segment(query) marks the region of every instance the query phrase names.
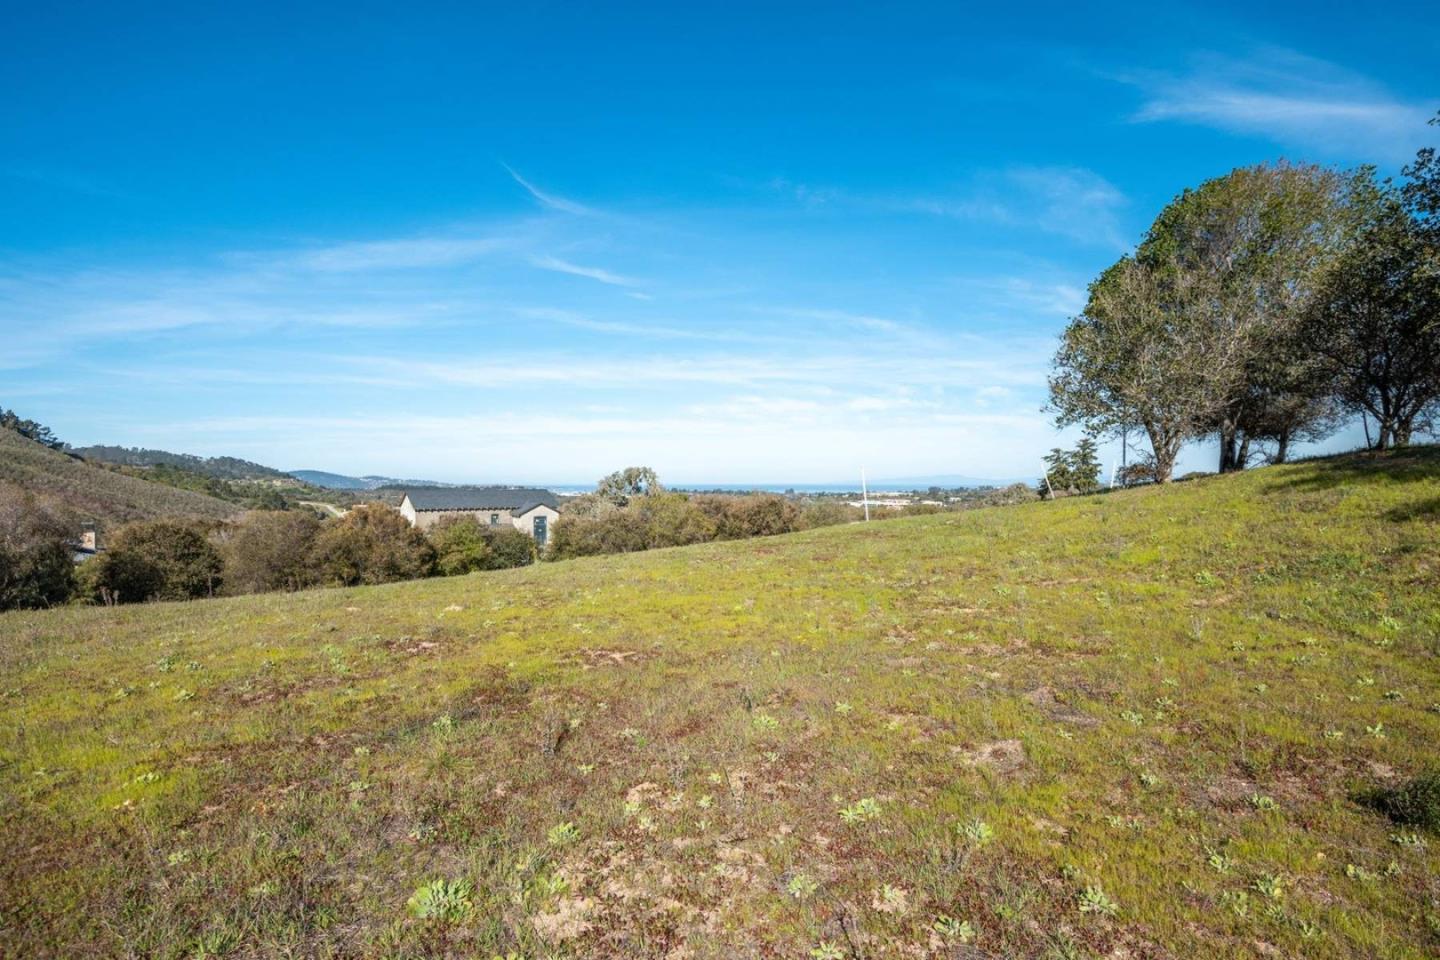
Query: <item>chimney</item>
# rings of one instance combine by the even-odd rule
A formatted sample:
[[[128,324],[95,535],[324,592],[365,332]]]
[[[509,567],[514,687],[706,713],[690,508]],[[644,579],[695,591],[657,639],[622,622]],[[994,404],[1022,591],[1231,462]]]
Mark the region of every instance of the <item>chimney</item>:
[[[79,547],[81,551],[91,553],[97,552],[97,535],[94,523],[87,523],[83,525],[79,540]]]

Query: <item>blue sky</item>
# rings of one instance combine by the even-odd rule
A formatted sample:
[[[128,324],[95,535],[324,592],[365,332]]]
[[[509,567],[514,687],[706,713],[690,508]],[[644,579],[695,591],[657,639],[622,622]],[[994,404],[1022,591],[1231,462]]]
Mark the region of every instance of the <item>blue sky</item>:
[[[10,5],[0,48],[0,403],[50,424],[64,439],[242,456],[277,466],[461,480],[572,483],[633,462],[653,465],[671,482],[824,482],[870,476],[1032,476],[1045,449],[1068,440],[1040,409],[1053,342],[1093,276],[1130,246],[1165,201],[1182,188],[1241,165],[1284,156],[1394,171],[1436,133],[1424,123],[1440,106],[1440,13],[1421,5],[1139,5],[1135,7],[793,4],[257,5]],[[1211,466],[1198,447],[1186,466]]]

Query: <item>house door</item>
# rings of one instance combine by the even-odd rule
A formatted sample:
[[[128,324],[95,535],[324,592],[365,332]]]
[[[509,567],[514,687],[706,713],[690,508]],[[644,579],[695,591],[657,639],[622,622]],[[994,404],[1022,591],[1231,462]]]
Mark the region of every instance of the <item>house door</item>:
[[[534,517],[533,524],[533,536],[538,546],[543,548],[546,544],[547,540],[547,517],[543,516]]]

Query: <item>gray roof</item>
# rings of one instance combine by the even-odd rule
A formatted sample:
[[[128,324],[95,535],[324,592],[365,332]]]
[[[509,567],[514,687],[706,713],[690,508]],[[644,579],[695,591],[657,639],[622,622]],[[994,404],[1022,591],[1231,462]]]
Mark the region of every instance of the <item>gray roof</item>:
[[[558,500],[552,492],[543,489],[493,486],[489,487],[433,487],[407,488],[402,491],[416,511],[444,511],[507,510],[518,516],[542,504],[558,511]]]

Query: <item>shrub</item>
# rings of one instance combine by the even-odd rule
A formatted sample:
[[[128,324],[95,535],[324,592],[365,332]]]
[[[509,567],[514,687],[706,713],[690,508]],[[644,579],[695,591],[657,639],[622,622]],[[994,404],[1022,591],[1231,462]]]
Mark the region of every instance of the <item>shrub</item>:
[[[800,529],[808,529],[854,522],[863,518],[862,511],[834,498],[826,498],[809,503],[802,507],[799,522]]]
[[[64,512],[19,489],[0,485],[0,610],[48,607],[68,600],[74,590],[74,566],[70,541],[76,526]]]
[[[672,492],[653,492],[634,499],[625,512],[633,514],[633,521],[640,526],[645,549],[685,545],[709,541],[715,538],[716,526],[712,519],[686,495]]]
[[[306,511],[278,512],[265,510],[249,513],[228,532],[222,548],[226,592],[234,594],[284,590],[298,590],[316,584],[317,577],[311,565],[311,554],[322,525],[317,517]]]
[[[779,534],[800,529],[801,509],[786,497],[770,494],[754,494],[743,496],[709,495],[695,498],[696,503],[715,523],[717,539],[727,540]]]
[[[176,520],[159,520],[127,524],[117,532],[105,552],[87,565],[96,567],[90,573],[97,598],[109,604],[158,600],[181,600],[213,595],[222,580],[223,559],[198,524]]]
[[[343,517],[326,524],[316,538],[312,554],[313,565],[320,582],[344,586],[381,583],[424,577],[433,573],[436,552],[423,533],[416,529],[397,511],[383,504],[373,503],[356,507]]]
[[[601,519],[621,509],[612,501],[596,493],[587,493],[570,498],[563,503],[561,508],[562,514],[567,520],[571,518],[592,519]]]
[[[1440,833],[1440,769],[1428,771],[1397,787],[1376,789],[1360,798],[1363,803],[1384,814],[1397,823],[1420,827]]]
[[[444,519],[429,530],[428,535],[436,554],[436,570],[443,575],[455,575],[474,571],[501,569],[526,565],[535,559],[534,539],[510,525],[492,526],[481,524],[474,516]]]
[[[556,524],[551,536],[547,554],[552,560],[606,554],[634,552],[646,549],[646,537],[642,524],[638,523],[633,512],[617,509],[598,517],[568,516]]]
[[[535,562],[537,555],[536,543],[533,537],[512,526],[503,526],[496,528],[487,528],[486,535],[489,539],[492,559],[492,565],[485,569],[505,569],[527,565]],[[552,529],[558,529],[558,524]]]

